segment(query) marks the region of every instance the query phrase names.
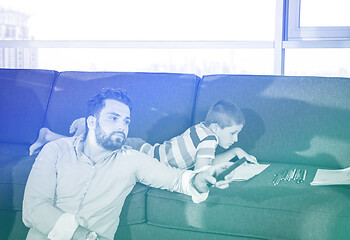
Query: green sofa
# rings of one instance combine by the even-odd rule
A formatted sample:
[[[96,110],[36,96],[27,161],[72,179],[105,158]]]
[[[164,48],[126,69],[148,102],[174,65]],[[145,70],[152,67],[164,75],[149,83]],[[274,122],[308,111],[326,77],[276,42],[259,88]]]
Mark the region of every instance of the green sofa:
[[[36,156],[28,156],[28,146],[35,141],[39,128],[46,126],[56,132],[67,135],[71,121],[84,115],[86,100],[104,87],[124,88],[135,102],[129,136],[142,138],[151,143],[161,142],[181,133],[192,125],[203,121],[210,105],[220,99],[230,99],[241,108],[246,118],[246,123],[236,144],[257,157],[260,162],[269,163],[269,167],[259,175],[247,181],[232,183],[229,188],[222,190],[212,188],[208,200],[196,205],[186,196],[137,184],[125,203],[120,219],[120,225],[116,234],[116,239],[256,239],[350,239],[350,189],[348,185],[336,186],[310,186],[318,168],[338,169],[350,167],[350,79],[345,78],[268,76],[250,75],[210,75],[201,77],[191,74],[157,73],[79,72],[60,72],[45,70],[26,70],[0,69],[1,113],[0,123],[0,192],[0,239],[25,239],[27,229],[21,221],[21,208],[25,183]],[[294,181],[282,181],[277,185],[273,185],[275,175],[291,169],[307,170],[305,181],[301,183]]]

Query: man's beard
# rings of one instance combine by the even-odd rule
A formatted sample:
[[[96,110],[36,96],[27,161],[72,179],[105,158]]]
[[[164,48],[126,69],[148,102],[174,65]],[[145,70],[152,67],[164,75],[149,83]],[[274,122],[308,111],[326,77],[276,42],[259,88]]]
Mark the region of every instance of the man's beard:
[[[115,150],[119,149],[123,146],[126,139],[126,137],[124,133],[122,132],[118,132],[116,131],[112,132],[108,135],[102,130],[97,120],[96,125],[96,127],[95,134],[97,142],[100,146],[108,150],[114,151]],[[118,136],[117,138],[113,139],[111,138],[116,134],[121,134],[124,136]]]

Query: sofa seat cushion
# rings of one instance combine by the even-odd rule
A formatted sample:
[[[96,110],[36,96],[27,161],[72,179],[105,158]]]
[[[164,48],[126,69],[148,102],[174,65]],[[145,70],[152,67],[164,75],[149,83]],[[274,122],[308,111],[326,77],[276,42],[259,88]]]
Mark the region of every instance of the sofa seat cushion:
[[[284,164],[274,163],[259,175],[247,181],[241,182],[233,182],[228,189],[221,190],[213,188],[208,199],[204,202],[197,204],[192,203],[189,197],[184,195],[171,193],[167,191],[154,189],[150,190],[147,199],[147,213],[148,223],[153,225],[171,228],[177,228],[187,230],[250,237],[268,239],[348,239],[350,233],[350,188],[346,186],[313,186],[309,184],[313,179],[317,168],[313,166]],[[294,181],[281,181],[276,187],[272,183],[275,174],[292,168],[308,170],[306,181],[298,184]]]
[[[146,199],[147,191],[151,188],[149,187],[139,183],[137,183],[134,187],[133,189],[126,199],[120,216],[120,221],[119,226],[129,225],[133,224],[137,224],[146,222]]]
[[[22,206],[23,196],[26,182],[32,166],[35,160],[35,156],[28,156],[28,145],[16,144],[0,144],[0,162],[1,166],[0,171],[0,190],[1,194],[0,203],[0,209],[6,209],[21,210]]]

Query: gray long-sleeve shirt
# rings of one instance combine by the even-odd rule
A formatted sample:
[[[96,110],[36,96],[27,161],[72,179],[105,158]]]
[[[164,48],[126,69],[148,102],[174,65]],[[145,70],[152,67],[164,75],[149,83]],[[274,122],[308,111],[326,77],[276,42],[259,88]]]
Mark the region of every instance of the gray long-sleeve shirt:
[[[119,218],[125,199],[137,182],[155,187],[188,194],[199,194],[191,188],[190,180],[193,176],[193,172],[181,170],[165,166],[147,155],[134,150],[122,148],[109,154],[105,159],[95,164],[80,150],[82,143],[81,138],[72,137],[58,140],[45,145],[35,161],[27,182],[23,204],[23,220],[26,226],[31,228],[26,239],[46,239],[63,213],[70,213],[75,215],[81,225],[107,238],[112,239],[119,224]]]

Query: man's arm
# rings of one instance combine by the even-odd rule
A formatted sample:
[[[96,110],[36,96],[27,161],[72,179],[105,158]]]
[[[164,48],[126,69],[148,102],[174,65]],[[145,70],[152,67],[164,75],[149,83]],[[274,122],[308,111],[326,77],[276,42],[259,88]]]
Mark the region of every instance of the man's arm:
[[[137,156],[136,176],[139,182],[155,188],[165,189],[181,193],[192,196],[193,202],[199,202],[203,201],[207,198],[210,187],[210,184],[216,184],[216,179],[212,176],[223,171],[232,163],[226,163],[216,166],[210,167],[208,166],[196,171],[187,171],[167,166],[157,160],[139,152]]]
[[[204,171],[200,171],[196,173],[193,179],[193,184],[194,188],[196,188],[198,192],[205,192],[209,191],[210,187],[210,186],[215,185],[215,186],[220,188],[221,189],[227,188],[229,185],[229,183],[225,181],[217,181],[217,179],[213,176],[217,176],[228,168],[233,164],[229,162],[225,162],[227,163],[218,164],[214,166],[206,167]]]
[[[41,151],[36,159],[29,176],[26,186],[23,203],[23,222],[27,227],[34,228],[50,239],[54,240],[59,239],[64,239],[85,240],[87,235],[92,231],[79,225],[79,220],[77,216],[73,214],[64,212],[55,206],[55,199],[57,183],[57,169],[56,171],[57,158],[59,154],[59,147],[54,143],[48,143]],[[100,239],[105,239],[100,236],[97,237]]]
[[[64,212],[54,206],[54,199],[56,187],[56,169],[57,149],[54,144],[46,144],[36,159],[31,171],[26,185],[23,203],[23,222],[28,227],[36,229],[47,236],[56,223],[59,218]]]
[[[55,206],[55,198],[57,183],[56,175],[57,177],[56,165],[59,152],[58,146],[54,143],[48,143],[41,151],[36,159],[31,171],[26,185],[23,203],[23,221],[26,226],[30,228],[34,228],[50,239],[70,239],[74,237],[73,239],[85,239],[90,230],[79,227],[79,219],[73,214],[64,212]]]

